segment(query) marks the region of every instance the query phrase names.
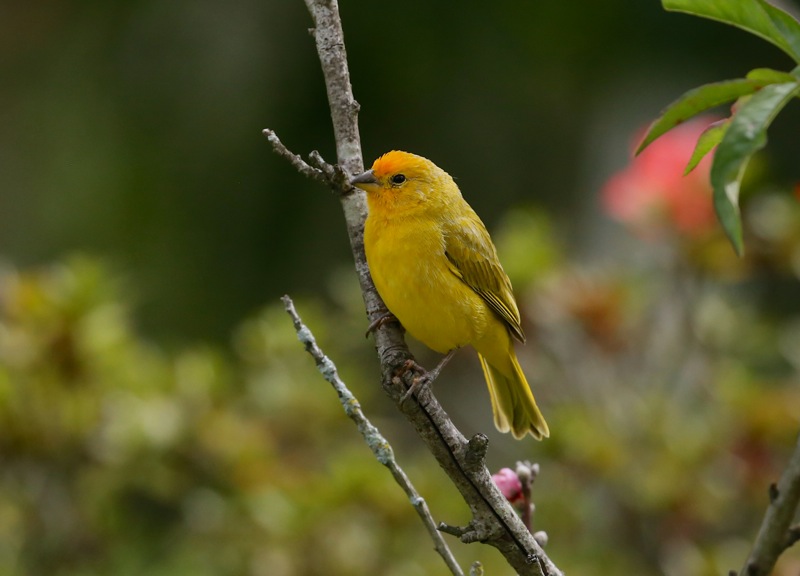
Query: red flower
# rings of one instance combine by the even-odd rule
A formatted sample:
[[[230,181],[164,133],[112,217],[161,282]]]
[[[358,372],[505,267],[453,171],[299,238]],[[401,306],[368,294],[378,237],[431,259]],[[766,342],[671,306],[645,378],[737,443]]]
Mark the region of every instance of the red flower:
[[[628,225],[642,235],[651,236],[668,231],[674,231],[687,236],[699,236],[709,231],[715,224],[709,175],[713,152],[708,154],[690,174],[684,176],[684,171],[700,135],[715,119],[702,117],[683,124],[671,130],[651,144],[624,169],[612,176],[606,183],[601,192],[603,207],[610,216]],[[642,140],[640,134],[635,144]]]

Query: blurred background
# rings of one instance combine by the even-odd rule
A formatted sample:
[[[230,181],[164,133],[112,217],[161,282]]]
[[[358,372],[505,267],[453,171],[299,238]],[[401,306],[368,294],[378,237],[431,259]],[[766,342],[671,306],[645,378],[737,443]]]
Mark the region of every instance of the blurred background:
[[[0,575],[181,574],[430,574],[444,571],[405,497],[367,450],[297,341],[277,298],[287,292],[385,436],[439,520],[466,524],[468,512],[379,389],[373,345],[362,337],[366,325],[338,200],[273,154],[260,130],[271,127],[293,152],[335,157],[324,86],[303,2],[71,2],[0,2]],[[731,27],[661,10],[660,2],[498,2],[471,6],[413,0],[392,3],[340,0],[366,163],[395,147],[427,156],[457,178],[463,193],[489,227],[517,293],[530,343],[518,352],[554,435],[541,444],[496,434],[475,354],[462,351],[436,384],[437,394],[465,434],[489,433],[492,470],[526,459],[540,462],[533,529],[549,532],[549,554],[564,571],[585,574],[721,574],[741,566],[800,425],[800,212],[796,139],[800,106],[789,105],[774,124],[767,149],[750,165],[742,194],[748,256],[737,260],[711,214],[706,162],[685,180],[679,174],[697,135],[714,117],[680,128],[632,165],[630,152],[639,134],[667,103],[697,84],[741,76],[754,67],[792,68],[789,58],[767,43]],[[481,559],[490,575],[511,573],[494,550],[451,542],[462,566]],[[797,574],[800,555],[785,557],[780,574]],[[437,359],[412,341],[423,364]]]

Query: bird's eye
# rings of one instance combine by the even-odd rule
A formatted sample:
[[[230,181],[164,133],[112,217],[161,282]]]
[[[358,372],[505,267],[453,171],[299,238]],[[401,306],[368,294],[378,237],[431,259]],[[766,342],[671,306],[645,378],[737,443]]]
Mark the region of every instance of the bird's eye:
[[[406,181],[406,179],[405,175],[401,174],[396,174],[391,177],[391,182],[396,185],[400,185]]]

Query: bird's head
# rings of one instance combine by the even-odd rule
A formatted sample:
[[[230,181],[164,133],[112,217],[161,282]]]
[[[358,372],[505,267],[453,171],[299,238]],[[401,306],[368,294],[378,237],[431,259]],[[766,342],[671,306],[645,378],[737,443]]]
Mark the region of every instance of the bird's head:
[[[448,174],[426,158],[403,151],[390,151],[373,162],[372,168],[352,179],[351,184],[367,192],[370,206],[380,206],[396,211],[411,210],[424,204],[429,209],[435,205],[448,199],[454,194],[461,196],[453,180]]]

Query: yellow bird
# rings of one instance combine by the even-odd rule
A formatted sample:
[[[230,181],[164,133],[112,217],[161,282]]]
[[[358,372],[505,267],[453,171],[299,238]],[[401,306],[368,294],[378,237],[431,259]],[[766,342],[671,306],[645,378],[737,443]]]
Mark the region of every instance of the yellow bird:
[[[434,374],[456,350],[469,344],[477,351],[489,389],[495,425],[501,432],[511,431],[515,438],[522,438],[528,433],[538,439],[549,436],[549,431],[516,357],[512,337],[524,343],[525,338],[510,282],[499,261],[496,250],[482,221],[463,198],[452,177],[426,158],[400,151],[391,151],[376,160],[371,169],[352,179],[351,184],[367,192],[368,213],[364,234],[366,257],[374,284],[389,310],[410,334],[433,350],[447,355]]]

